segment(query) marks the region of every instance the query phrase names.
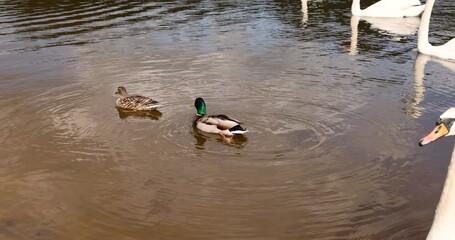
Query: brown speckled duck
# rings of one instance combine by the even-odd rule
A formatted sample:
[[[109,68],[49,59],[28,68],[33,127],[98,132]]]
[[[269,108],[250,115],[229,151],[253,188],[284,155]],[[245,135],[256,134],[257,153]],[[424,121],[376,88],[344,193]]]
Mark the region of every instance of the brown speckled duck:
[[[156,101],[150,98],[139,95],[133,95],[129,96],[125,87],[119,85],[118,90],[115,94],[119,96],[119,97],[116,101],[116,107],[120,109],[138,111],[144,111],[156,109],[158,106],[159,108],[159,103]]]

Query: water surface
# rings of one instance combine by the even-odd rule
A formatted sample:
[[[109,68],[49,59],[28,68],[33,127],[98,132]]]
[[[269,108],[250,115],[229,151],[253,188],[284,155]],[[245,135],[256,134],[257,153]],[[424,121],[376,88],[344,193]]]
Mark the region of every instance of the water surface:
[[[419,55],[416,50],[418,19],[396,19],[398,24],[385,19],[350,18],[350,1],[309,1],[305,7],[298,1],[259,0],[251,1],[71,1],[56,4],[45,1],[0,1],[0,144],[0,239],[378,239],[425,239],[442,189],[453,144],[450,138],[420,149],[416,143],[432,126],[439,115],[454,103],[454,64]],[[209,112],[229,114],[243,121],[250,132],[228,144],[218,136],[199,132],[190,125],[195,109],[190,107],[195,98],[204,96]],[[146,114],[130,114],[116,111],[114,93],[120,84],[131,92],[150,96],[164,105],[159,110]],[[455,4],[441,1],[436,4],[432,17],[430,41],[436,44],[453,39]]]

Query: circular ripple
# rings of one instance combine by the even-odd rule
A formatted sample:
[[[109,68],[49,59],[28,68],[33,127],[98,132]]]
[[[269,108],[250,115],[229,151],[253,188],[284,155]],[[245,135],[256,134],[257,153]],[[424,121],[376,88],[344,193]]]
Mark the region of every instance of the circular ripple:
[[[174,102],[161,109],[168,114],[159,122],[160,132],[166,140],[176,145],[179,151],[186,154],[201,156],[207,156],[213,159],[223,159],[223,161],[238,161],[235,159],[248,158],[250,163],[258,161],[266,161],[272,164],[282,164],[286,162],[298,160],[328,152],[331,149],[326,149],[325,144],[329,136],[334,134],[333,123],[328,122],[322,116],[306,114],[302,117],[288,113],[280,114],[265,108],[257,112],[248,112],[235,109],[225,113],[243,121],[249,132],[242,136],[234,136],[231,143],[224,142],[219,135],[203,133],[192,126],[192,122],[195,112],[195,108],[183,107],[177,107],[181,105],[189,105],[188,102]],[[215,106],[210,102],[218,102],[210,98],[208,105],[210,115],[211,106],[215,109],[225,108]],[[255,102],[254,104],[260,105],[264,102]],[[230,102],[230,99],[223,99],[224,102]]]

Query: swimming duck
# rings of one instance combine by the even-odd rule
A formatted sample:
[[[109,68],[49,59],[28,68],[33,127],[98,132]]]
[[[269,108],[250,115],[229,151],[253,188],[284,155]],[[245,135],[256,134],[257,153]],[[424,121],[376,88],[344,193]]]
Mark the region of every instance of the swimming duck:
[[[452,152],[452,156],[444,186],[440,200],[436,210],[432,226],[426,240],[448,240],[455,239],[455,230],[454,226],[455,218],[455,147]],[[426,136],[419,141],[419,145],[423,146],[443,137],[451,136],[455,136],[455,107],[451,107],[441,115],[436,123],[436,127]]]
[[[224,140],[230,142],[230,138],[226,136],[241,135],[246,134],[247,130],[240,125],[243,124],[239,121],[226,115],[206,115],[206,105],[204,100],[200,97],[195,99],[193,106],[197,109],[196,117],[194,123],[198,129],[204,132],[210,133],[214,133],[218,134],[223,137]]]
[[[125,87],[119,85],[118,90],[115,94],[119,96],[119,97],[116,101],[116,106],[121,109],[127,110],[144,111],[156,109],[158,106],[159,108],[159,103],[156,101],[150,98],[139,95],[135,95],[129,96]]]

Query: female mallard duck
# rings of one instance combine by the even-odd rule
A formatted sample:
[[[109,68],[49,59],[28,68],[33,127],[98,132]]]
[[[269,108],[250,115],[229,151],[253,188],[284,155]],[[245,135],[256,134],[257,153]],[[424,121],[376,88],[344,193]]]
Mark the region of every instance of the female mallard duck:
[[[226,115],[206,115],[206,105],[203,99],[199,97],[195,101],[194,106],[197,110],[196,117],[194,123],[198,129],[204,132],[220,134],[227,142],[231,140],[225,136],[242,135],[248,131],[240,125],[243,124],[237,120]]]
[[[140,111],[144,111],[156,109],[158,106],[159,108],[159,103],[156,101],[150,98],[138,95],[135,95],[129,96],[125,88],[126,87],[120,86],[115,94],[119,96],[119,97],[116,101],[116,106],[121,109],[127,110]]]

